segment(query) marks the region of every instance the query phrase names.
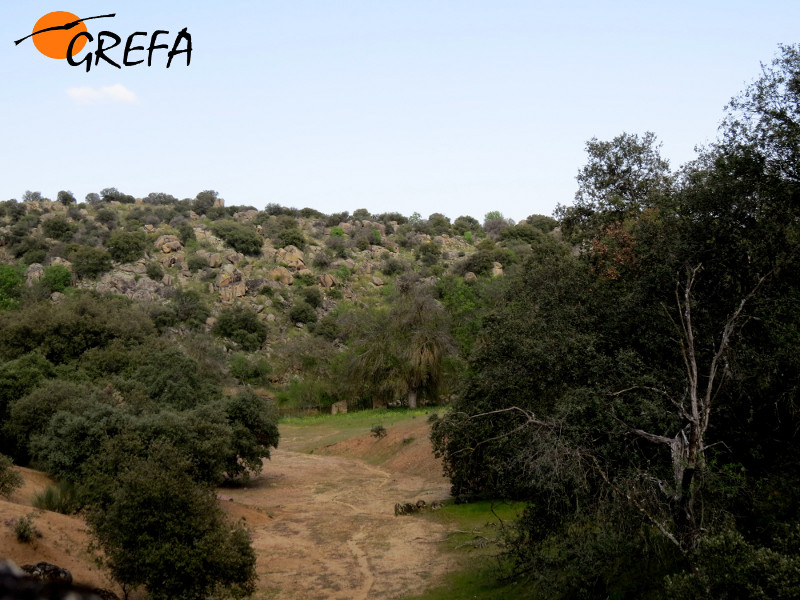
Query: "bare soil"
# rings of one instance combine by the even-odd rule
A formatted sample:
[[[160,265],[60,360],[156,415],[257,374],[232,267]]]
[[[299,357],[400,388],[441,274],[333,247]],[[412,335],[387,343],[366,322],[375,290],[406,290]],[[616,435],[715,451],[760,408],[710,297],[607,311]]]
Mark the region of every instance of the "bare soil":
[[[377,440],[365,432],[347,440],[348,432],[325,431],[305,426],[281,426],[281,443],[263,469],[246,487],[219,489],[220,506],[234,519],[245,518],[257,554],[258,590],[253,598],[331,599],[354,600],[403,598],[431,587],[455,564],[454,558],[442,553],[438,543],[445,535],[444,526],[422,516],[394,516],[394,503],[445,500],[450,486],[442,476],[440,463],[433,457],[428,439],[428,426],[422,419],[394,424],[385,438]],[[0,555],[21,564],[43,560],[71,569],[76,582],[120,591],[94,563],[87,549],[89,540],[82,519],[39,510],[36,525],[44,535],[30,546],[18,543],[10,527],[0,529]],[[30,495],[48,485],[43,474],[20,468],[27,484],[13,495],[10,502],[0,501],[0,516],[4,521],[31,512]],[[343,437],[342,441],[328,444],[324,441]]]

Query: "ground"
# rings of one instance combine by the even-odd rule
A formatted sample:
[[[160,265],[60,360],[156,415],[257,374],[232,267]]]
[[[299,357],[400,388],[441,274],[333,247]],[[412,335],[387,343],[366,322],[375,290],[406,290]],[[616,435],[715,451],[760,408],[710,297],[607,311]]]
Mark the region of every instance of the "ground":
[[[347,415],[309,424],[281,424],[281,443],[260,474],[243,487],[219,489],[220,506],[233,518],[245,518],[257,554],[258,590],[253,598],[331,599],[354,600],[403,598],[435,585],[455,564],[453,556],[440,550],[447,531],[444,524],[421,516],[394,516],[394,503],[443,500],[448,497],[449,483],[441,476],[441,466],[432,454],[428,437],[429,425],[424,415],[357,417]],[[20,564],[43,560],[71,569],[76,581],[119,591],[90,559],[85,525],[80,519],[39,510],[35,523],[44,535],[30,546],[17,542],[10,527],[3,526],[0,535],[0,553]],[[3,521],[30,513],[30,496],[47,485],[48,479],[36,471],[19,469],[27,482],[8,502],[0,501],[0,517]],[[389,434],[380,440],[371,436],[368,418],[377,418]]]

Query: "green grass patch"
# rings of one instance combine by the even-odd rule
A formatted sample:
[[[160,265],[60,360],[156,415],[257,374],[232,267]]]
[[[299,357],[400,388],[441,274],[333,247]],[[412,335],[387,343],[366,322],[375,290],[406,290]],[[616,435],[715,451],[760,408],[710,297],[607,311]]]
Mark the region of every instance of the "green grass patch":
[[[514,503],[494,501],[483,501],[457,505],[449,502],[439,511],[424,514],[424,518],[443,523],[449,532],[442,544],[442,550],[457,555],[458,568],[446,575],[440,584],[420,595],[406,598],[410,600],[519,600],[533,597],[533,592],[527,583],[503,579],[505,573],[496,557],[499,552],[499,547],[496,542],[503,526],[514,520],[524,507],[524,503]]]

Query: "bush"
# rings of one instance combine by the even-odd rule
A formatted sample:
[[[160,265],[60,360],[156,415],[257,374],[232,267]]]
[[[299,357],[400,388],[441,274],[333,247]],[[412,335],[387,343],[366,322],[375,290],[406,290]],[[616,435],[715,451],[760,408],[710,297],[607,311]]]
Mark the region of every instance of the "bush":
[[[429,266],[437,264],[442,254],[440,244],[433,242],[423,242],[418,249],[416,253],[416,258],[421,261],[424,265]]]
[[[106,250],[87,246],[80,246],[70,251],[69,259],[73,266],[73,270],[76,276],[80,278],[95,278],[101,274],[112,269],[112,257]]]
[[[0,308],[10,308],[16,305],[16,299],[19,298],[22,288],[25,282],[25,278],[16,267],[8,265],[0,265]]]
[[[263,239],[252,226],[240,224],[234,221],[226,220],[225,221],[215,222],[212,227],[214,234],[222,239],[231,247],[238,252],[250,256],[256,256],[260,255],[263,243]]]
[[[35,538],[43,537],[41,533],[34,525],[32,520],[38,516],[34,513],[30,513],[15,520],[13,527],[17,540],[21,543],[30,543]]]
[[[381,439],[387,436],[387,432],[386,428],[382,425],[374,425],[371,429],[371,435],[377,439]]]
[[[323,300],[321,291],[318,287],[314,286],[315,287],[307,287],[303,289],[301,293],[305,302],[309,304],[312,308],[317,308],[321,306]]]
[[[113,210],[109,208],[103,208],[97,211],[96,217],[96,221],[104,225],[110,229],[112,229],[117,225],[118,221],[117,213]]]
[[[33,506],[40,509],[59,513],[69,515],[76,513],[82,506],[76,485],[68,481],[63,481],[54,486],[50,485],[41,492],[34,494],[32,501]]]
[[[230,374],[242,383],[255,385],[267,383],[268,377],[272,370],[266,358],[259,356],[253,357],[249,357],[245,354],[237,353],[232,356],[229,362]]]
[[[160,281],[163,277],[164,273],[162,265],[159,263],[154,261],[148,263],[146,267],[146,275],[151,279],[155,281]]]
[[[12,460],[7,456],[0,454],[0,496],[8,498],[15,490],[23,484],[23,479],[20,474],[12,469]]]
[[[58,215],[42,222],[42,230],[47,237],[64,242],[68,242],[72,237],[77,229],[74,225],[70,224],[64,216]]]
[[[195,253],[190,255],[187,259],[187,266],[190,271],[194,273],[201,269],[209,268],[209,262],[206,258]]]
[[[42,284],[46,285],[51,292],[61,292],[71,284],[72,274],[68,268],[62,265],[51,265],[53,266],[44,267],[44,273],[40,280]]]
[[[305,301],[298,301],[291,309],[289,315],[290,318],[293,322],[306,324],[311,323],[315,323],[317,320],[317,314],[314,308]]]
[[[107,244],[108,250],[111,256],[115,261],[123,263],[129,263],[137,260],[143,255],[146,245],[145,235],[139,232],[132,233],[121,231],[116,231],[111,236]]]
[[[212,333],[218,336],[228,338],[237,343],[243,349],[247,351],[256,351],[267,339],[267,326],[258,319],[258,315],[253,310],[239,306],[234,307],[223,309],[220,313],[217,320],[212,329]]]

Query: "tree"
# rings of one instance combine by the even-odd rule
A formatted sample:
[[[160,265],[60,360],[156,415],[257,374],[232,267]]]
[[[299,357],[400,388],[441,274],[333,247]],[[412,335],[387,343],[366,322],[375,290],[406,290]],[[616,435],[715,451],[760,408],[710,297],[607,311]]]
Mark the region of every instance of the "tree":
[[[211,330],[215,335],[228,338],[239,344],[242,349],[249,351],[257,350],[267,339],[267,326],[259,320],[257,313],[251,309],[240,306],[235,306],[221,311],[216,322]]]
[[[211,596],[240,598],[253,593],[256,581],[255,556],[248,533],[241,524],[233,525],[227,523],[212,491],[196,484],[186,474],[187,463],[171,455],[169,446],[156,445],[147,459],[134,459],[102,493],[103,498],[88,514],[92,534],[102,548],[112,577],[122,585],[125,592],[143,586],[153,599],[201,599]]]
[[[66,191],[62,190],[58,192],[57,201],[66,207],[76,203],[76,199],[71,191]]]
[[[115,231],[108,240],[107,247],[111,256],[115,261],[125,263],[131,263],[142,257],[146,247],[146,242],[144,234],[137,232],[133,233],[121,231]]]
[[[73,271],[77,277],[82,278],[86,277],[92,279],[112,269],[112,258],[108,251],[104,249],[87,246],[79,246],[71,252],[69,256],[73,266]]]
[[[205,214],[219,202],[219,195],[217,191],[211,190],[206,190],[197,194],[194,203],[194,210],[199,214]]]
[[[673,179],[670,173],[669,164],[660,154],[660,144],[653,132],[647,132],[642,136],[624,133],[609,141],[603,141],[593,138],[586,145],[589,162],[579,171],[577,178],[579,187],[572,207],[559,206],[556,211],[567,236],[578,234],[590,238],[605,225],[638,215],[643,209],[657,205],[670,192]]]
[[[345,367],[346,377],[356,393],[372,395],[377,400],[391,400],[402,395],[410,408],[416,408],[419,397],[435,401],[445,382],[443,377],[445,357],[454,352],[455,347],[449,332],[447,315],[442,306],[433,297],[430,290],[420,285],[412,285],[396,297],[391,312],[363,316],[370,318],[361,330],[358,338],[352,343],[352,353]]]

